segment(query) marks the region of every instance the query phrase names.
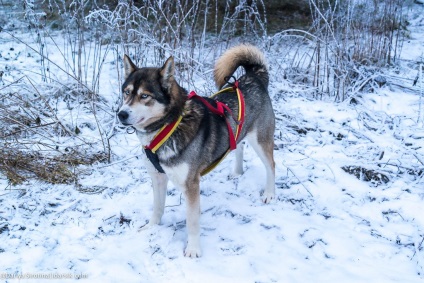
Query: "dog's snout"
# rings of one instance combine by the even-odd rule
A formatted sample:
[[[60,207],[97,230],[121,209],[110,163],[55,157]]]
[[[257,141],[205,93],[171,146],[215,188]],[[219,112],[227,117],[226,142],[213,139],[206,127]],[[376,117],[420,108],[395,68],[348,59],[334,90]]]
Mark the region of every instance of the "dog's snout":
[[[129,115],[128,112],[124,111],[120,111],[118,114],[118,117],[121,122],[121,123],[125,124],[124,122],[128,119]]]

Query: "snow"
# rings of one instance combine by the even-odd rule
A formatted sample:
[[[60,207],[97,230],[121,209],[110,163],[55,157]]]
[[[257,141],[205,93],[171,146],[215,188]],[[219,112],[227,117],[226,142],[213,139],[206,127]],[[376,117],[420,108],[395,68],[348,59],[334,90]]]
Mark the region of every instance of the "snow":
[[[418,88],[412,91],[387,84],[373,93],[364,93],[357,97],[357,105],[347,101],[336,103],[329,99],[313,100],[289,83],[273,80],[270,89],[277,118],[275,137],[276,184],[277,199],[269,205],[262,204],[260,194],[265,184],[265,171],[259,159],[247,144],[245,152],[244,174],[237,178],[229,178],[234,158],[232,154],[216,169],[201,180],[201,234],[202,258],[187,259],[182,254],[186,243],[185,201],[178,190],[169,182],[165,213],[161,225],[142,231],[137,230],[149,219],[152,207],[151,183],[140,161],[141,148],[135,135],[121,131],[110,140],[114,158],[110,164],[102,163],[83,168],[90,173],[82,175],[79,185],[52,185],[34,181],[11,187],[5,177],[0,175],[0,276],[7,274],[71,274],[84,276],[91,282],[421,282],[424,275],[424,215],[421,211],[424,203],[423,177],[407,174],[403,167],[423,168],[423,164],[424,132],[422,123],[417,123],[419,103]],[[40,71],[37,60],[25,46],[5,37],[0,48],[0,62],[9,68],[2,80],[5,84],[13,82],[21,74]],[[116,67],[110,54],[103,70],[100,92],[113,113],[120,83],[116,78]],[[404,59],[417,61],[422,56],[423,32],[418,28],[423,22],[423,8],[417,5],[412,24],[412,40],[404,44]],[[364,182],[340,168],[353,165],[362,166],[389,175],[389,183]],[[83,107],[72,111],[63,99],[57,106],[60,117],[72,124],[94,123]],[[97,132],[85,126],[81,131],[84,138],[95,140]],[[412,80],[416,74],[405,66],[398,75]],[[19,282],[45,282],[41,279],[23,279]],[[306,130],[302,133],[297,132],[295,127]]]

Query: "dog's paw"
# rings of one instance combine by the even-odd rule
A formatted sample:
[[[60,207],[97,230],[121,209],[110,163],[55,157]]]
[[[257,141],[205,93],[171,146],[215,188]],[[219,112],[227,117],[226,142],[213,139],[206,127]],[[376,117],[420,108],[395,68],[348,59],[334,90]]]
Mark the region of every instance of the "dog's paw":
[[[233,172],[229,174],[227,178],[229,180],[231,180],[239,178],[242,174],[241,172],[241,174],[234,172]]]
[[[244,171],[243,172],[243,167],[237,167],[236,169],[235,167],[231,174],[232,175],[235,177],[239,177],[239,176],[243,175]]]
[[[262,196],[263,203],[267,204],[271,203],[271,201],[275,199],[275,193],[273,192],[264,192],[263,197]]]
[[[185,250],[184,254],[186,257],[195,258],[201,257],[201,251],[200,246],[196,245],[192,245],[188,244]]]

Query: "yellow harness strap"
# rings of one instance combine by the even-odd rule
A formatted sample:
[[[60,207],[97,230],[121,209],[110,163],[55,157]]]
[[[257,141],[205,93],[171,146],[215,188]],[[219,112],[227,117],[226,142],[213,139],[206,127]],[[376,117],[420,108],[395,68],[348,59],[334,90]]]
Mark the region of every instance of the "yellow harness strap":
[[[238,124],[236,128],[236,133],[235,137],[236,141],[237,141],[242,128],[243,123],[244,119],[244,106],[244,99],[240,90],[236,85],[235,89],[238,99],[239,106],[238,117]],[[231,149],[228,149],[220,158],[215,161],[205,169],[201,172],[201,176],[203,176],[207,174],[217,167],[225,158],[226,156],[230,153]],[[212,98],[221,93],[232,91],[234,91],[234,87],[229,87],[224,89],[223,89],[212,95],[211,98]]]
[[[174,132],[180,123],[184,115],[181,115],[177,120],[170,124],[164,125],[158,132],[152,140],[150,144],[144,147],[146,154],[148,158],[159,172],[164,173],[164,171],[160,164],[156,154],[156,152],[169,138]],[[236,80],[234,87],[230,87],[223,89],[211,96],[211,98],[221,93],[228,92],[232,92],[235,90],[236,94],[237,94],[239,106],[237,126],[236,128],[235,141],[237,141],[241,131],[243,125],[244,119],[244,114],[245,108],[243,95],[238,87],[238,83]],[[202,177],[211,171],[227,156],[231,149],[228,149],[220,158],[215,161],[204,170],[201,173]]]

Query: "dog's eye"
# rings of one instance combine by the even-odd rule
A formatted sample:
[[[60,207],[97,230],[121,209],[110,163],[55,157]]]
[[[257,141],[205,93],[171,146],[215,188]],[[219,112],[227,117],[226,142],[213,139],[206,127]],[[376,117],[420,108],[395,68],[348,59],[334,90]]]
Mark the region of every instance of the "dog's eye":
[[[140,97],[141,99],[145,99],[149,97],[149,95],[145,94],[141,94]]]
[[[127,97],[130,93],[130,90],[125,90],[124,93]]]

